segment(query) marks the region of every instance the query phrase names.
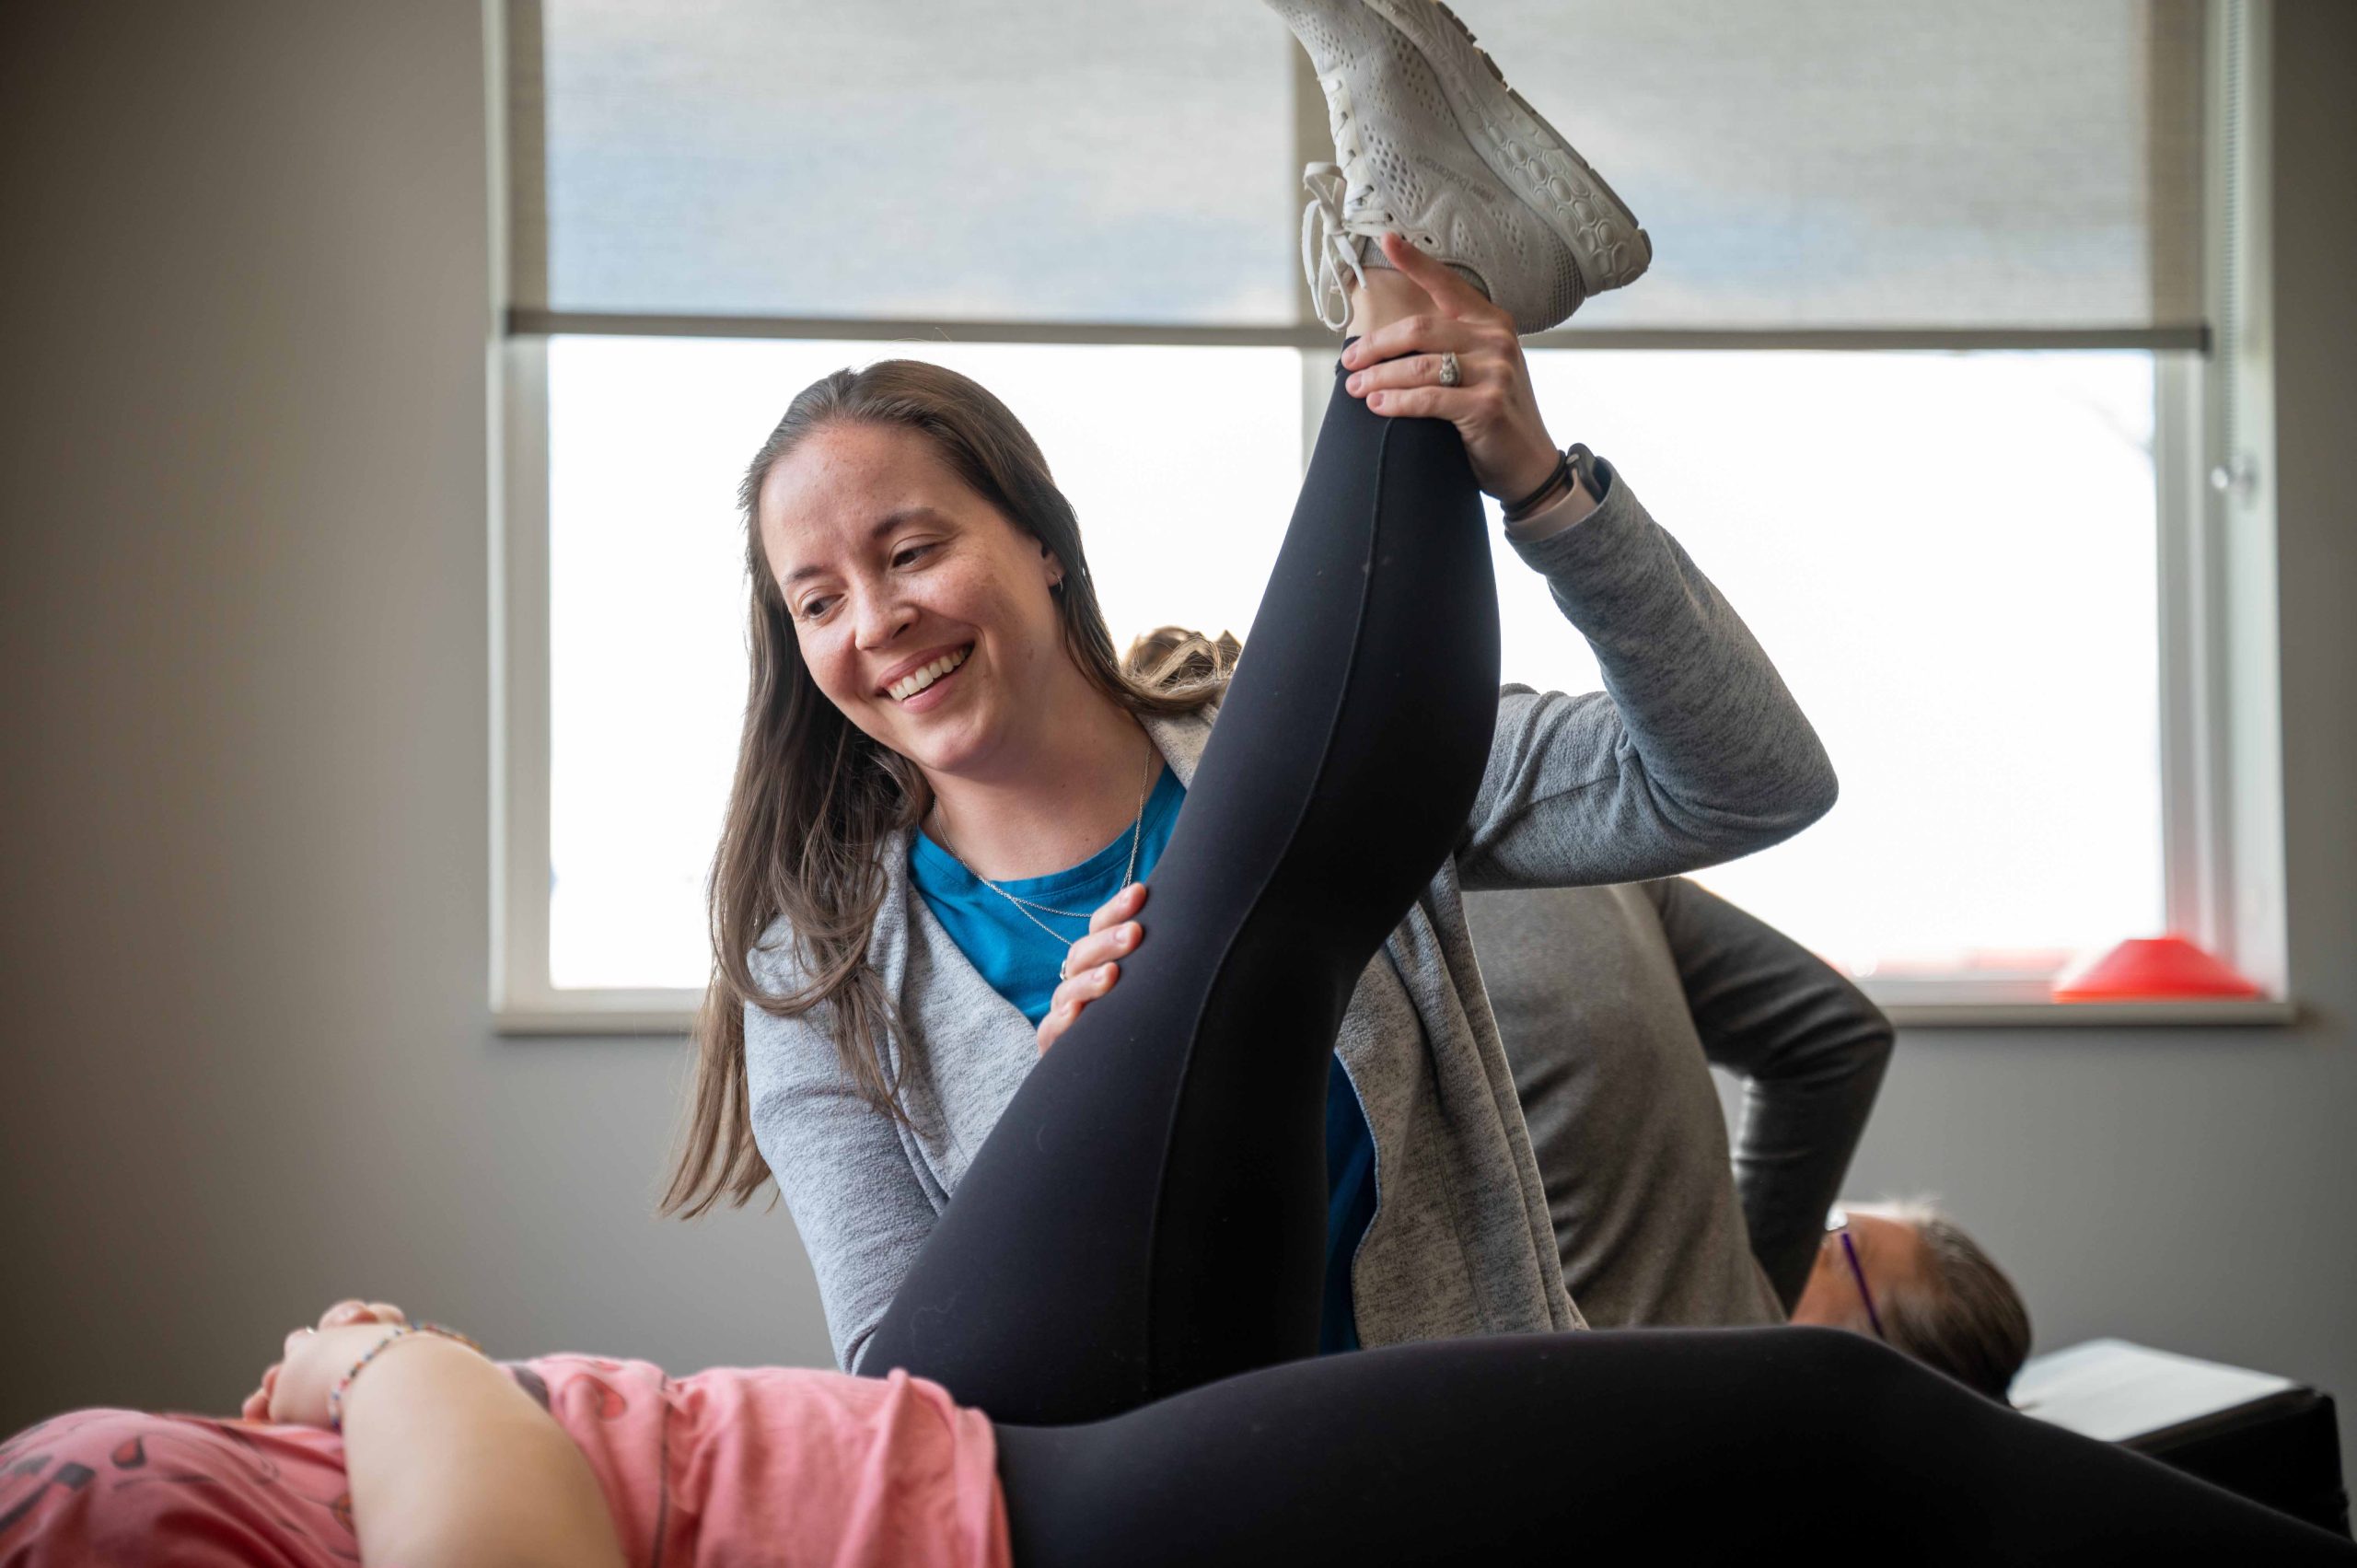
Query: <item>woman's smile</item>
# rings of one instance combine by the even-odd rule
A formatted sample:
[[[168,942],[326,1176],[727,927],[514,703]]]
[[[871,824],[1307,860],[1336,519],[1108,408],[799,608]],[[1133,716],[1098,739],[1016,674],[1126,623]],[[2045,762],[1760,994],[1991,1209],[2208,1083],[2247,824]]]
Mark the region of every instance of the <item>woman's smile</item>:
[[[947,700],[944,691],[972,654],[975,645],[970,642],[944,652],[927,655],[916,662],[899,667],[880,689],[903,711],[923,713]]]

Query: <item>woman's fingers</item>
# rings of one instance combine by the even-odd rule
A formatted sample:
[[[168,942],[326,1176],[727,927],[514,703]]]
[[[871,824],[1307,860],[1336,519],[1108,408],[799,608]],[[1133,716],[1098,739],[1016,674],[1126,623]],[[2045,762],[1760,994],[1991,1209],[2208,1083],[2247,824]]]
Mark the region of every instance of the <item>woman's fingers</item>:
[[[1133,951],[1144,937],[1142,925],[1132,917],[1143,907],[1145,895],[1144,883],[1135,883],[1121,890],[1091,915],[1090,933],[1071,945],[1063,961],[1058,997],[1077,979]]]
[[[264,1372],[261,1386],[247,1396],[240,1409],[240,1419],[258,1422],[267,1420],[271,1396],[282,1364],[274,1364]]]
[[[1071,946],[1064,961],[1062,978],[1067,981],[1096,966],[1124,957],[1135,949],[1144,935],[1142,926],[1134,921],[1126,922],[1082,938]]]
[[[1143,926],[1132,918],[1145,902],[1146,888],[1141,881],[1122,889],[1092,914],[1089,934],[1072,945],[1064,960],[1062,978],[1051,996],[1051,1006],[1037,1029],[1038,1049],[1044,1053],[1078,1016],[1087,1003],[1105,993],[1119,977],[1119,960],[1135,949],[1144,937]]]
[[[1076,1016],[1076,1007],[1060,1000],[1053,1004],[1042,1019],[1036,1032],[1038,1052],[1044,1054],[1056,1041]],[[1062,997],[1062,988],[1059,987],[1058,996]]]
[[[1344,351],[1345,388],[1372,412],[1388,418],[1426,418],[1446,421],[1457,428],[1479,486],[1504,500],[1527,494],[1552,471],[1558,457],[1537,406],[1527,363],[1508,317],[1491,308],[1478,316],[1422,313],[1387,323],[1355,341]],[[1457,359],[1457,386],[1441,384],[1449,354]],[[1416,252],[1427,271],[1439,267]]]
[[[1401,236],[1388,233],[1380,237],[1381,249],[1394,268],[1418,285],[1447,316],[1463,319],[1496,319],[1511,321],[1511,318],[1464,278]]]
[[[347,1298],[333,1305],[323,1313],[317,1326],[320,1330],[370,1322],[401,1325],[408,1321],[401,1307],[388,1302],[369,1302],[357,1298]]]
[[[1442,386],[1443,354],[1437,352],[1414,354],[1368,366],[1346,377],[1346,389],[1362,396],[1378,390]],[[1460,355],[1460,391],[1474,384],[1476,362],[1469,355]]]
[[[1504,389],[1514,372],[1514,367],[1489,360],[1478,347],[1458,354],[1460,381],[1454,387],[1443,385],[1444,354],[1437,350],[1407,354],[1364,366],[1346,377],[1346,389],[1365,401],[1370,409],[1391,416],[1439,418],[1456,423],[1470,440],[1501,417],[1505,408]]]
[[[1077,972],[1065,982],[1063,989],[1070,991],[1081,1005],[1103,995],[1119,978],[1120,965],[1116,962],[1107,962]]]
[[[1341,359],[1352,369],[1413,352],[1479,349],[1519,344],[1511,316],[1492,303],[1468,282],[1399,237],[1386,234],[1383,248],[1397,270],[1419,285],[1431,298],[1433,308],[1388,323],[1357,339],[1344,349]]]
[[[1452,389],[1426,385],[1371,392],[1365,396],[1368,406],[1376,412],[1391,417],[1433,418],[1456,423],[1461,432],[1498,414],[1500,401],[1493,392],[1481,389],[1462,387]],[[1473,443],[1469,434],[1468,447]]]
[[[1075,971],[1058,987],[1051,1011],[1063,1010],[1067,1027],[1086,1005],[1109,992],[1119,977],[1119,963],[1108,962]]]
[[[1038,1048],[1043,1053],[1074,1022],[1088,1003],[1104,994],[1119,978],[1119,963],[1108,962],[1075,970],[1055,989],[1050,1009],[1038,1028]]]
[[[1362,373],[1411,354],[1430,354],[1436,365],[1438,355],[1445,351],[1457,352],[1461,360],[1484,347],[1476,326],[1433,314],[1405,316],[1385,324],[1353,341],[1341,355],[1344,367]]]
[[[1135,882],[1123,889],[1094,912],[1090,919],[1089,932],[1095,934],[1118,922],[1129,919],[1142,908],[1145,899],[1146,886],[1144,882]]]

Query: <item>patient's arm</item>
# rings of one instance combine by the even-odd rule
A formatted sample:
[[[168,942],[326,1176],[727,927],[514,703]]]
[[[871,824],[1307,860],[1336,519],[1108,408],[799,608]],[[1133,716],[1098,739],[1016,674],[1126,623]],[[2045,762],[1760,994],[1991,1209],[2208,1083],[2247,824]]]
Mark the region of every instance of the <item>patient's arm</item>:
[[[1747,1078],[1744,1112],[1734,1144],[1736,1178],[1754,1252],[1787,1310],[1798,1297],[1884,1074],[1893,1039],[1887,1017],[1844,977],[1776,929],[1686,879],[1673,878],[1643,885],[1658,910],[1700,1037],[1712,1062]]]
[[[343,1430],[354,1525],[365,1562],[410,1568],[621,1568],[625,1560],[605,1499],[586,1459],[569,1436],[501,1367],[463,1344],[419,1334],[391,1345],[353,1380],[343,1401]],[[346,1367],[384,1337],[381,1325],[322,1330],[350,1342],[333,1347]]]

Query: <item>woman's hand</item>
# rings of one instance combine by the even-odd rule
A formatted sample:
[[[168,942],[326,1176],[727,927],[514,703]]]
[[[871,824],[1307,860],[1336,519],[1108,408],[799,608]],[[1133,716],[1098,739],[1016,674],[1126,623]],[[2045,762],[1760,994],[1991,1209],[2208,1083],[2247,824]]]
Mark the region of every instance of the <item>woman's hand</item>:
[[[1429,417],[1450,421],[1458,430],[1477,482],[1484,491],[1505,501],[1520,500],[1547,481],[1559,456],[1538,413],[1528,371],[1511,317],[1452,271],[1396,234],[1385,234],[1380,242],[1394,269],[1428,296],[1429,308],[1376,327],[1350,345],[1343,355],[1347,389],[1386,417]],[[1454,388],[1439,385],[1443,352],[1457,354],[1461,380]]]
[[[1043,1054],[1078,1016],[1086,1004],[1104,994],[1119,977],[1118,958],[1134,950],[1144,933],[1133,918],[1145,901],[1146,885],[1139,881],[1121,890],[1091,915],[1089,933],[1073,945],[1065,961],[1065,977],[1053,993],[1051,1008],[1038,1028],[1038,1050]]]
[[[328,1424],[327,1395],[335,1383],[389,1329],[408,1322],[401,1308],[389,1303],[366,1303],[354,1298],[337,1303],[323,1314],[316,1329],[298,1329],[286,1335],[281,1361],[265,1369],[260,1388],[247,1397],[239,1412],[242,1420],[324,1426]]]

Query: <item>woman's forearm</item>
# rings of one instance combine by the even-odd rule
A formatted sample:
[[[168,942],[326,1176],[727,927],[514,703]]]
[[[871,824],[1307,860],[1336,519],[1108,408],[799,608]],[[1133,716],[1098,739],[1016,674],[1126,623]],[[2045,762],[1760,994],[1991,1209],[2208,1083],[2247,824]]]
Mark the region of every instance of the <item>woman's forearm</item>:
[[[625,1560],[606,1503],[587,1462],[567,1434],[502,1368],[472,1350],[450,1341],[421,1335],[390,1347],[354,1379],[343,1400],[343,1426],[354,1524],[365,1562],[410,1568],[620,1568]]]
[[[1537,538],[1508,537],[1524,562],[1546,576],[1555,604],[1594,649],[1607,691],[1572,696],[1511,685],[1502,690],[1491,765],[1457,849],[1457,870],[1467,889],[1638,881],[1682,873],[1756,851],[1794,833],[1831,807],[1838,785],[1822,744],[1761,648],[1715,588],[1601,459],[1596,459],[1601,493],[1576,523]]]
[[[1622,736],[1643,767],[1651,803],[1722,854],[1748,853],[1796,830],[1830,808],[1837,787],[1824,748],[1775,668],[1736,611],[1669,534],[1651,520],[1619,475],[1607,471],[1604,498],[1578,525],[1540,539],[1514,540],[1518,554],[1547,576],[1555,603],[1590,643],[1622,725]]]

